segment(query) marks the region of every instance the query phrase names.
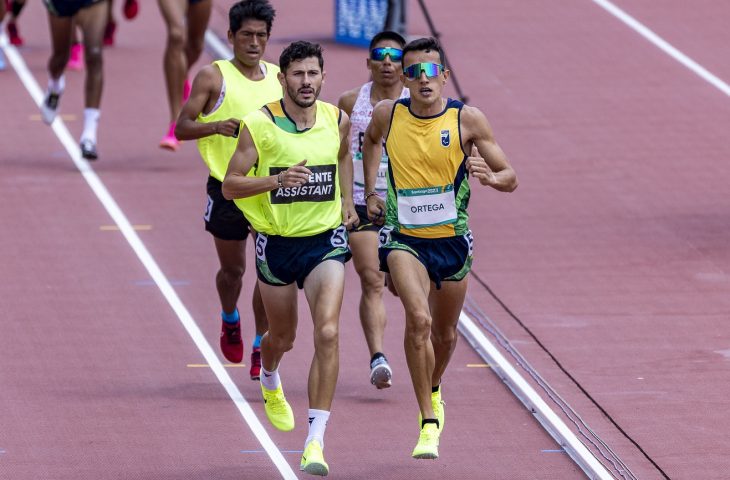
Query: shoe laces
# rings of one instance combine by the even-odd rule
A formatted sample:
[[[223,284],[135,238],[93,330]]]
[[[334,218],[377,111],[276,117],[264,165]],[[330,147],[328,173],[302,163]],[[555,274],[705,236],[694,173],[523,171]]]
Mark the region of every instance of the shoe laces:
[[[286,407],[287,403],[282,389],[278,389],[267,396],[267,405],[271,411],[277,414],[282,414],[287,413],[288,409]]]
[[[240,324],[233,326],[225,325],[224,331],[227,342],[231,344],[237,344],[242,342],[241,337]]]
[[[439,437],[439,431],[437,425],[434,423],[428,423],[422,428],[419,437],[419,443],[424,443],[429,444],[433,443],[437,441]]]
[[[261,365],[261,355],[259,350],[254,350],[252,353],[251,357],[252,361],[252,367],[260,367]]]

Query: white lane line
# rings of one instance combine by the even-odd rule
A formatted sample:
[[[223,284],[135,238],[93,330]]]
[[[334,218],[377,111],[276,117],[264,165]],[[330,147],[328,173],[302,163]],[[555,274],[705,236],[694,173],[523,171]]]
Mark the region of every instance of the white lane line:
[[[164,274],[135,231],[123,212],[88,162],[81,158],[79,147],[59,116],[54,121],[51,127],[90,187],[106,210],[152,278],[222,385],[235,404],[244,419],[280,472],[284,479],[298,479],[295,474],[265,430],[263,426],[219,360],[189,312],[180,299]],[[0,46],[25,87],[37,105],[42,103],[44,93],[28,69],[23,59],[15,47],[8,45],[4,32],[0,37]]]
[[[666,41],[644,25],[609,1],[607,0],[591,0],[595,3],[620,20],[667,54],[728,96],[730,96],[730,85],[729,85]]]
[[[462,310],[458,326],[459,330],[467,339],[480,356],[491,366],[493,371],[499,376],[546,430],[591,479],[610,480],[615,479],[589,450],[547,404],[534,389],[517,371],[495,346],[487,338],[479,327]]]

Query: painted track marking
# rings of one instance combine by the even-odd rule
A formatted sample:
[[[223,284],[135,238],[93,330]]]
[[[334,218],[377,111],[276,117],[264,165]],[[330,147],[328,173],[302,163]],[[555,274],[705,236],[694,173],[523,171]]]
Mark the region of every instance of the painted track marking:
[[[666,41],[647,27],[608,0],[591,0],[595,3],[610,13],[681,64],[728,96],[730,96],[730,85],[729,85]]]

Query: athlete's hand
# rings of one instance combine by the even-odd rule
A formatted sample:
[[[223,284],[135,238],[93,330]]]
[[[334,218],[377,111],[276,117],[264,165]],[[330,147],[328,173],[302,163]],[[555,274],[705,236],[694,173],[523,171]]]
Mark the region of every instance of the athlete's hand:
[[[342,207],[342,220],[345,228],[349,231],[355,228],[359,225],[359,217],[352,202],[348,201],[349,202],[343,202]]]
[[[240,126],[240,120],[233,118],[231,118],[226,120],[217,122],[216,125],[216,132],[217,134],[229,137],[237,137],[239,132]]]
[[[366,200],[368,218],[376,225],[382,225],[384,222],[385,203],[382,198],[378,195],[370,195]]]
[[[471,175],[478,179],[482,185],[489,186],[493,186],[499,184],[495,174],[491,169],[479,152],[475,144],[473,145],[471,151],[471,155],[467,158],[466,167],[470,175]]]
[[[279,179],[284,188],[298,187],[307,183],[312,172],[304,166],[307,161],[306,159],[293,166],[279,173]]]

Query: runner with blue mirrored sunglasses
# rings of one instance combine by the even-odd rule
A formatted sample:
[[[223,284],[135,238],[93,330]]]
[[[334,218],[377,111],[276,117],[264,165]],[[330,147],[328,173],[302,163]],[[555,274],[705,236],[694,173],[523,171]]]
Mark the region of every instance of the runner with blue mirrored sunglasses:
[[[401,49],[394,48],[390,47],[381,47],[379,48],[375,48],[371,50],[370,57],[372,60],[379,61],[384,61],[387,55],[392,62],[401,62],[403,54]]]
[[[404,68],[403,71],[404,74],[407,79],[412,81],[420,77],[422,71],[424,72],[428,78],[432,78],[437,76],[444,71],[443,65],[435,63],[416,63]]]

